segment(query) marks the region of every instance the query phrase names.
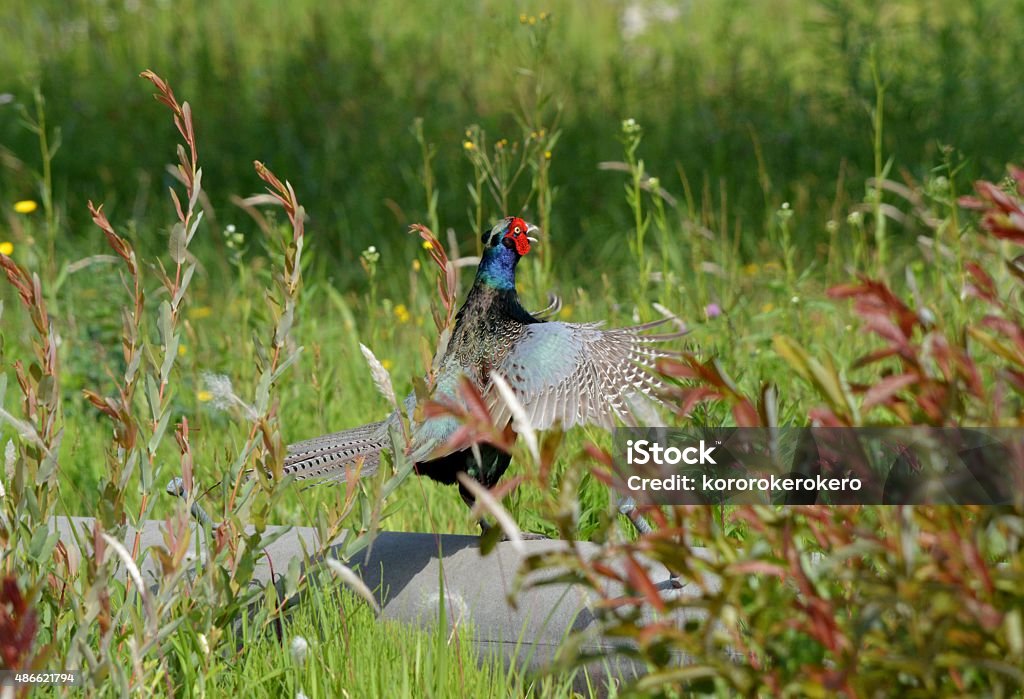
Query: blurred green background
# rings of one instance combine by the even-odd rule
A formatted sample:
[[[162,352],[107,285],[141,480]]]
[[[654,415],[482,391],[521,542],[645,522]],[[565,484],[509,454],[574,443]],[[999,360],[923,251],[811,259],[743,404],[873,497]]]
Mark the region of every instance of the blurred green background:
[[[8,0],[0,14],[0,91],[8,102],[0,107],[0,195],[5,203],[39,197],[30,169],[39,167],[36,137],[20,126],[14,102],[31,105],[31,90],[38,85],[46,98],[47,123],[62,127],[63,144],[53,163],[55,196],[72,237],[90,236],[85,200],[105,201],[111,220],[167,219],[166,176],[176,137],[138,73],[148,67],[163,75],[195,110],[207,191],[224,219],[228,195],[258,191],[250,163],[258,158],[297,184],[312,218],[317,252],[339,262],[333,274],[345,284],[363,279],[355,259],[368,244],[386,247],[405,240],[405,226],[426,217],[413,120],[422,116],[425,139],[434,144],[439,220],[465,236],[470,225],[465,184],[472,174],[462,147],[466,127],[478,123],[495,140],[520,134],[517,118],[534,115],[561,128],[550,175],[557,190],[551,228],[563,262],[586,250],[611,252],[631,215],[621,203],[622,173],[598,170],[599,162],[620,160],[619,123],[629,116],[643,125],[647,169],[678,195],[684,174],[695,197],[709,196],[749,233],[758,234],[781,201],[793,202],[797,239],[818,237],[838,193],[860,199],[873,166],[871,110],[876,103],[876,74],[884,88],[884,156],[919,179],[941,163],[943,144],[968,155],[964,177],[1001,175],[1005,164],[1024,155],[1024,93],[1020,77],[1024,59],[1024,3],[1017,0],[932,0],[626,1],[518,3],[454,0],[351,2],[231,0]]]

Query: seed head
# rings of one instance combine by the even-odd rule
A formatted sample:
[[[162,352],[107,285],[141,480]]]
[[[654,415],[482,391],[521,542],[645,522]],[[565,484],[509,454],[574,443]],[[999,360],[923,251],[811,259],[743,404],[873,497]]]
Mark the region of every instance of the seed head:
[[[309,645],[306,639],[301,636],[294,636],[290,645],[290,651],[292,658],[296,665],[303,665],[307,657],[309,649]]]

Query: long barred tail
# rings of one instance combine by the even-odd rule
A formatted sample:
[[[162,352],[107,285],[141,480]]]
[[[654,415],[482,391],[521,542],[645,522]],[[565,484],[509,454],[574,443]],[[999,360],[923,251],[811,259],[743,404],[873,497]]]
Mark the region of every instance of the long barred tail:
[[[355,468],[362,462],[361,476],[373,475],[379,466],[381,451],[389,447],[388,425],[390,421],[386,420],[288,445],[288,451],[283,470],[284,475],[295,475],[298,480],[313,479],[324,481],[343,480],[348,469]]]

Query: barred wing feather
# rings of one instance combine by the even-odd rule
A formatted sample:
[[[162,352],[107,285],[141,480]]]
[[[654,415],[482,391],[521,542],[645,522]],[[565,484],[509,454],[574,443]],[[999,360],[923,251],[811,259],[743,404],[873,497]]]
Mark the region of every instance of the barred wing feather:
[[[578,324],[551,322],[527,325],[523,335],[495,369],[511,386],[534,429],[547,429],[557,422],[565,428],[583,424],[595,424],[610,430],[618,420],[628,425],[635,425],[637,414],[661,402],[657,394],[661,384],[653,372],[657,358],[675,354],[659,347],[659,343],[681,336],[684,330],[661,334],[648,334],[647,331],[663,324],[667,319],[639,326],[605,330],[597,323]],[[486,396],[495,424],[503,424],[511,418],[510,411],[493,387]]]

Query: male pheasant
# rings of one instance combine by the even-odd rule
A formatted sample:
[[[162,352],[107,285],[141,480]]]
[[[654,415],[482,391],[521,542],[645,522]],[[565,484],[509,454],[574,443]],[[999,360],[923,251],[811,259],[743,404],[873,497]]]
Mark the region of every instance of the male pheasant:
[[[516,396],[533,428],[541,431],[558,423],[564,428],[591,423],[611,429],[617,419],[635,425],[635,410],[657,404],[658,379],[651,373],[657,358],[670,354],[654,345],[681,335],[683,330],[662,334],[645,333],[666,321],[615,329],[600,329],[600,323],[549,322],[528,312],[519,302],[515,281],[516,265],[530,250],[536,228],[517,217],[507,217],[483,235],[483,253],[472,288],[457,315],[452,334],[438,366],[432,400],[460,403],[459,381],[465,375],[482,395],[496,426],[504,428],[512,421],[512,414],[491,379],[492,372],[502,375]],[[411,424],[411,445],[408,452],[418,472],[446,485],[457,483],[456,474],[463,471],[487,488],[495,486],[510,464],[511,455],[485,444],[479,446],[480,463],[471,449],[448,446],[449,440],[461,425],[451,416],[430,417],[413,424],[417,397],[411,394],[403,403]],[[290,445],[283,474],[295,474],[298,479],[334,480],[345,477],[346,470],[362,462],[362,475],[371,474],[378,468],[381,452],[390,446],[389,430],[400,426],[397,410],[381,421]],[[472,506],[473,496],[460,483],[460,494]]]

